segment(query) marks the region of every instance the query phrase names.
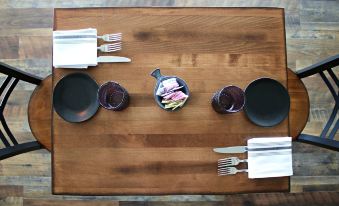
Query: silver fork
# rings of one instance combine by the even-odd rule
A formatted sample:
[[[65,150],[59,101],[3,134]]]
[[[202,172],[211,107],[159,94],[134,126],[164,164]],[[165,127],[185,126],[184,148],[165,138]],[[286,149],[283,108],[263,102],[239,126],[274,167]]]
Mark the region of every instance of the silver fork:
[[[122,37],[122,33],[116,33],[112,34],[106,34],[102,36],[97,36],[97,38],[99,38],[107,42],[121,41]]]
[[[121,42],[116,42],[118,43],[108,44],[104,44],[96,48],[102,52],[113,52],[121,50],[122,46],[121,47]]]
[[[248,170],[246,169],[240,169],[238,170],[237,168],[233,167],[221,167],[223,168],[218,168],[218,176],[231,175],[233,175],[239,172],[248,172]]]
[[[247,162],[247,159],[244,159],[242,160],[237,157],[228,157],[230,158],[219,159],[218,162],[218,168],[222,167],[233,166],[237,165],[242,162]]]

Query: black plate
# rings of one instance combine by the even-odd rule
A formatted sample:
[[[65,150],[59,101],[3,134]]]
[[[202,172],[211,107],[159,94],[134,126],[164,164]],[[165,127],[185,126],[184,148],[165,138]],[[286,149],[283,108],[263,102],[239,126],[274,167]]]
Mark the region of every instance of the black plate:
[[[97,94],[99,86],[92,77],[84,73],[73,73],[63,77],[57,84],[54,89],[53,98],[53,105],[56,112],[65,120],[69,122],[82,122],[90,118],[97,112],[99,105]]]
[[[248,118],[254,123],[260,126],[268,127],[276,125],[283,121],[287,116],[289,112],[290,104],[290,98],[288,92],[282,84],[275,80],[268,78],[261,78],[256,80],[249,84],[245,91],[246,103],[244,110]]]

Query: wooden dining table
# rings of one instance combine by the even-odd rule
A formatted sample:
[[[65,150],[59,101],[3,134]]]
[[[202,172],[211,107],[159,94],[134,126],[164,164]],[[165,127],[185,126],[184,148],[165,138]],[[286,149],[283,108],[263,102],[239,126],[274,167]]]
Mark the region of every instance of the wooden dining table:
[[[29,109],[40,104],[40,110],[32,111],[29,120],[34,135],[52,154],[52,194],[98,195],[130,195],[135,194],[148,195],[171,194],[214,194],[289,191],[289,177],[249,179],[247,173],[225,176],[217,176],[217,160],[224,157],[235,156],[246,159],[246,153],[235,155],[214,153],[212,148],[219,147],[246,145],[249,138],[258,137],[298,136],[307,122],[309,106],[307,92],[303,84],[286,65],[286,47],[284,17],[284,10],[279,8],[84,8],[80,9],[54,9],[54,30],[68,30],[88,28],[96,28],[99,34],[122,32],[123,36],[122,41],[122,50],[112,54],[132,58],[132,63],[102,63],[97,66],[81,70],[53,68],[53,72],[33,94],[42,96],[30,103]],[[99,85],[109,81],[116,81],[129,91],[131,103],[127,109],[117,112],[100,108],[92,118],[82,123],[70,123],[63,120],[54,110],[50,102],[45,100],[52,97],[52,89],[62,77],[73,72],[80,72],[90,74]],[[278,125],[271,127],[261,127],[254,124],[247,118],[244,111],[232,114],[218,114],[211,108],[211,98],[216,91],[227,85],[236,85],[243,89],[254,80],[262,77],[269,77],[278,81],[288,89],[291,99],[290,111],[288,117]],[[185,80],[191,92],[189,100],[183,108],[174,112],[168,112],[161,109],[154,100],[153,93],[156,80],[149,74],[156,68],[160,68],[163,74],[177,76]],[[246,168],[246,164],[241,164],[238,168]],[[44,118],[38,118],[42,113],[46,114]],[[98,39],[98,44],[105,43]]]

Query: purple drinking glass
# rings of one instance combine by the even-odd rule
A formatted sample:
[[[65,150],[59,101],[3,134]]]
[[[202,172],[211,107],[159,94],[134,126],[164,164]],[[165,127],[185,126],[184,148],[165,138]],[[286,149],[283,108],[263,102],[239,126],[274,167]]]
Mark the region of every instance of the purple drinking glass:
[[[98,97],[100,105],[106,109],[110,110],[119,111],[120,111],[126,108],[129,104],[129,95],[126,89],[124,88],[119,84],[115,82],[111,81],[110,81],[101,85],[98,91]]]
[[[234,86],[230,85],[232,86],[227,86],[220,90],[220,91],[216,92],[212,98],[212,106],[214,110],[218,113],[222,114],[233,113],[240,111],[243,107],[245,103],[245,94],[243,90],[241,88]]]

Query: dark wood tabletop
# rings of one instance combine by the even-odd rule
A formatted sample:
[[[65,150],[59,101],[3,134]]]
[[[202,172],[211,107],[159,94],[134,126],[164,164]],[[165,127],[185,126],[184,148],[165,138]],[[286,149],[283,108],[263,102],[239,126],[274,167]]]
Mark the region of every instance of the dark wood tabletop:
[[[286,87],[288,86],[287,76],[284,22],[284,10],[269,8],[98,8],[94,9],[56,9],[54,30],[90,28],[97,28],[99,34],[119,32],[123,32],[123,50],[113,54],[132,58],[132,63],[124,64],[101,64],[95,67],[79,71],[90,74],[99,84],[112,80],[119,82],[128,90],[131,98],[130,106],[125,110],[117,113],[100,108],[94,118],[82,123],[67,123],[53,111],[52,116],[52,124],[53,194],[87,194],[91,195],[126,194],[211,194],[274,191],[289,191],[289,177],[258,179],[248,179],[247,174],[240,174],[224,177],[217,177],[217,160],[226,156],[214,153],[212,147],[245,145],[248,138],[263,136],[290,136],[289,117],[278,125],[270,128],[265,128],[254,125],[246,117],[244,112],[228,115],[222,115],[215,113],[210,105],[210,100],[214,92],[226,85],[236,85],[244,89],[253,80],[264,76],[276,79]],[[153,90],[156,82],[149,74],[156,67],[161,67],[163,75],[174,75],[186,80],[192,95],[184,108],[176,112],[166,112],[158,107],[153,98]],[[53,69],[53,86],[62,76],[75,71],[68,69]]]

